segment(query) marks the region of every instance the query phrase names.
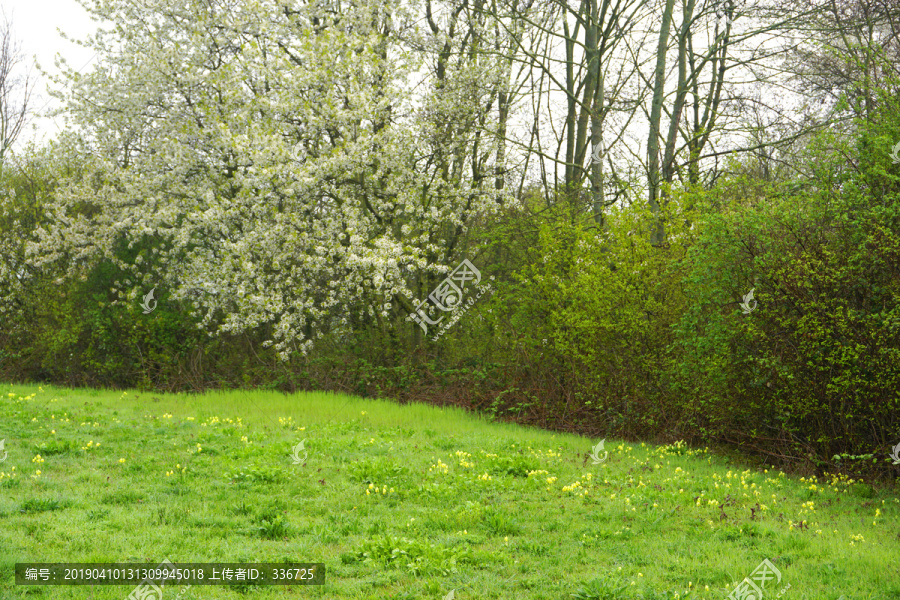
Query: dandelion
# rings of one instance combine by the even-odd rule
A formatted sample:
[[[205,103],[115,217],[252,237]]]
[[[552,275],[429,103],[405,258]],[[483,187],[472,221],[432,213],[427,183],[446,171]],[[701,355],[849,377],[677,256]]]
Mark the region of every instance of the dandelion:
[[[120,458],[118,462],[121,464],[121,463],[125,463],[126,461],[126,459],[124,458]]]

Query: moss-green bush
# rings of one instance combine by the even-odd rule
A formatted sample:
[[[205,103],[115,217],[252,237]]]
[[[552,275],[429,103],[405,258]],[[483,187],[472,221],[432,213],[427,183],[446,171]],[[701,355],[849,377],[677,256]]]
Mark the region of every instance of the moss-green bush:
[[[741,443],[766,453],[786,455],[822,468],[835,453],[883,450],[887,441],[896,437],[900,418],[900,195],[899,167],[887,163],[888,135],[877,135],[878,125],[863,128],[857,147],[847,147],[829,137],[818,140],[810,157],[812,178],[767,188],[762,200],[742,198],[735,192],[747,182],[735,180],[720,187],[718,198],[731,196],[731,201],[705,210],[698,241],[689,254],[690,271],[685,280],[688,302],[678,325],[673,372],[676,392],[689,422],[702,436]],[[739,307],[741,297],[753,288],[757,305],[748,315]],[[893,138],[900,139],[900,122],[896,124]],[[880,154],[874,150],[882,139]]]

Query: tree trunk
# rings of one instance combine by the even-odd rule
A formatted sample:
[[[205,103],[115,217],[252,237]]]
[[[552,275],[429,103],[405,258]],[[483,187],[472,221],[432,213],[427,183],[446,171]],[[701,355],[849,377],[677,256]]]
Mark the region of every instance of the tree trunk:
[[[649,192],[649,205],[655,219],[650,238],[651,244],[657,246],[663,243],[665,236],[665,231],[659,201],[660,177],[660,146],[659,141],[661,128],[660,124],[665,91],[665,67],[672,16],[674,4],[674,0],[667,0],[661,23],[654,80],[654,93],[652,103],[650,119],[650,129],[648,141],[648,170]]]

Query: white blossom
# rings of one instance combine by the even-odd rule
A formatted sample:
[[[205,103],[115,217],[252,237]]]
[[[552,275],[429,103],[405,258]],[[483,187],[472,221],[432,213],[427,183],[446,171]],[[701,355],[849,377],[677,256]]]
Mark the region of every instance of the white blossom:
[[[272,325],[274,347],[283,359],[295,351],[306,352],[329,324],[345,323],[348,313],[387,315],[396,296],[415,297],[398,265],[409,265],[419,272],[443,273],[449,270],[441,237],[451,224],[466,228],[472,219],[515,204],[509,192],[493,190],[493,181],[473,183],[465,173],[448,180],[434,166],[424,167],[423,152],[456,152],[472,140],[451,138],[452,149],[435,145],[446,137],[434,115],[449,115],[462,123],[479,109],[484,81],[496,81],[499,58],[460,68],[439,94],[430,86],[411,85],[424,66],[396,32],[383,34],[384,14],[397,22],[412,22],[413,12],[400,0],[379,0],[340,7],[342,27],[313,27],[313,19],[323,17],[321,4],[280,0],[235,0],[211,5],[207,0],[87,0],[90,12],[117,25],[88,41],[100,57],[97,68],[84,74],[68,71],[63,99],[78,132],[63,136],[65,151],[82,156],[84,171],[62,181],[50,212],[53,224],[37,231],[38,241],[28,246],[28,263],[37,266],[67,259],[68,277],[78,276],[85,267],[107,259],[139,281],[154,281],[165,286],[173,300],[187,302],[202,327],[217,333],[246,331],[264,324]],[[131,247],[153,248],[129,263],[117,252],[124,240]],[[487,134],[480,141],[482,149],[498,142]]]

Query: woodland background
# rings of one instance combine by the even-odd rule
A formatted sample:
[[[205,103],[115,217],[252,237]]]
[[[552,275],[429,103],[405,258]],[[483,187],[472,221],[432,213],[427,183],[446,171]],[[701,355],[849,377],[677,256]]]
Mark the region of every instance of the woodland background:
[[[900,439],[900,39],[900,6],[890,0],[760,0],[533,0],[337,1],[241,0],[84,0],[106,26],[86,42],[102,57],[89,73],[67,69],[57,88],[70,127],[52,143],[24,146],[15,142],[30,113],[28,72],[8,22],[0,44],[0,379],[81,386],[199,391],[212,388],[322,390],[462,406],[526,424],[599,436],[735,446],[767,460],[811,471],[896,475],[887,453]],[[494,286],[436,342],[407,317],[464,258]],[[739,304],[752,288],[757,305],[748,315]],[[145,315],[140,303],[152,289],[157,308]]]

